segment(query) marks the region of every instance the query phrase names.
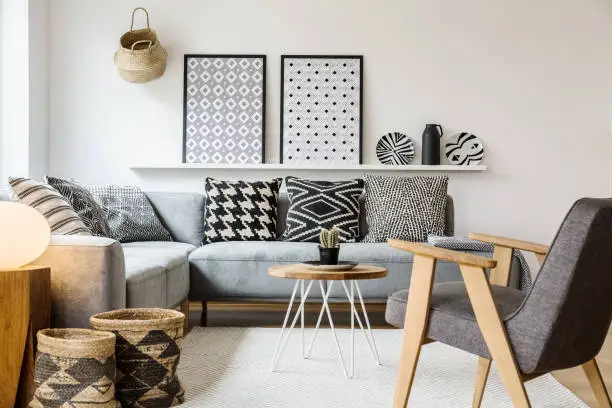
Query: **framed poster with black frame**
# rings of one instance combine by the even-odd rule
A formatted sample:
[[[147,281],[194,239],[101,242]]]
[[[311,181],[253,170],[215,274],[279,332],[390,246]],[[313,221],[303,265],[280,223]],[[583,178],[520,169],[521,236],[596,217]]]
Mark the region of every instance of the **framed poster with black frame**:
[[[362,163],[363,75],[363,55],[281,55],[281,106],[280,110],[281,148],[280,163],[307,164],[353,164],[357,165]]]
[[[186,54],[184,58],[184,84],[183,163],[241,164],[259,164],[265,162],[265,120],[266,98],[266,55],[201,54]]]

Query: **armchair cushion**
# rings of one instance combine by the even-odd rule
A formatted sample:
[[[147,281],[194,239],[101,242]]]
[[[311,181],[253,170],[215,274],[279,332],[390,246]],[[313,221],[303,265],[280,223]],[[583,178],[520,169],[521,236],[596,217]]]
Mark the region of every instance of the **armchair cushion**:
[[[434,285],[430,305],[430,313],[427,337],[434,340],[465,350],[482,357],[490,358],[488,351],[475,317],[464,282],[448,282]],[[524,300],[525,294],[515,288],[493,285],[491,287],[498,310],[504,321],[512,316]],[[388,323],[399,328],[403,328],[408,294],[408,290],[403,290],[395,293],[388,298],[385,318]]]

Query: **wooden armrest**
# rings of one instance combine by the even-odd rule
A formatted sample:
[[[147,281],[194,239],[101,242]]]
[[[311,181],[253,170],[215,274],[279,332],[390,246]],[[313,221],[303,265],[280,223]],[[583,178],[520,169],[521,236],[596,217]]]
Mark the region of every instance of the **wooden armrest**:
[[[489,243],[500,246],[516,249],[528,251],[537,254],[545,255],[548,251],[549,247],[545,245],[503,237],[495,236],[479,233],[469,233],[469,238],[472,239]]]
[[[496,260],[489,258],[462,252],[450,250],[423,244],[417,243],[394,239],[389,239],[388,243],[391,247],[427,257],[444,260],[459,264],[484,268],[494,268],[498,264]]]

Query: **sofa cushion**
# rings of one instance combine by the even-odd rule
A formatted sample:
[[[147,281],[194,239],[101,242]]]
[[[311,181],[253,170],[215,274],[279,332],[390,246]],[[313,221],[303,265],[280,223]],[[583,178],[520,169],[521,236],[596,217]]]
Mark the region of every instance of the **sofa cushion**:
[[[271,266],[281,263],[294,263],[310,260],[318,259],[317,243],[299,243],[275,241],[268,242],[244,241],[241,242],[222,242],[209,244],[195,250],[189,256],[191,267],[190,299],[197,300],[233,298],[249,298],[288,299],[294,284],[295,280],[272,277],[268,275],[268,270]],[[321,298],[317,284],[308,297],[313,299]]]
[[[110,230],[110,237],[122,242],[147,241],[172,241],[171,235],[161,223],[147,197],[139,187],[133,186],[105,185],[107,186],[87,186],[88,190],[99,205],[103,207]]]
[[[364,181],[360,179],[333,182],[329,181],[316,181],[286,176],[285,183],[290,203],[286,221],[286,229],[281,239],[286,241],[309,242],[319,242],[319,234],[322,228],[329,229],[336,227],[340,233],[340,242],[356,242],[359,238],[359,223],[360,211],[359,198],[363,193]]]
[[[311,243],[274,241],[270,242],[256,241],[246,241],[242,242],[221,242],[204,245],[190,253],[189,257],[189,261],[200,260],[247,261],[266,261],[282,263],[293,263],[318,259],[318,253],[317,244]]]
[[[368,227],[368,232],[363,239],[364,242],[385,242],[391,238],[422,242],[426,241],[428,235],[443,235],[445,231],[445,213],[448,180],[448,176],[427,177],[423,176],[406,177],[396,176],[389,177],[366,174],[364,178],[365,182],[365,214]]]
[[[65,198],[59,192],[49,185],[26,178],[17,178],[9,177],[9,183],[14,193],[18,198],[19,202],[32,207],[42,214],[49,224],[52,234],[65,235],[91,235],[91,231],[87,227]]]
[[[204,241],[208,243],[227,241],[273,241],[277,239],[276,230],[278,199],[280,186],[282,179],[275,179],[268,181],[223,181],[208,177],[205,180],[206,195]]]
[[[46,176],[45,181],[59,192],[70,204],[93,235],[97,236],[110,237],[110,228],[108,224],[104,210],[94,199],[90,192],[83,186],[73,181],[63,179],[55,177]]]
[[[127,299],[126,303],[128,307],[144,307],[155,306],[174,307],[183,299],[176,300],[178,296],[184,298],[189,288],[189,272],[187,256],[195,247],[189,244],[173,242],[134,242],[132,243],[122,244],[125,260],[127,288]]]

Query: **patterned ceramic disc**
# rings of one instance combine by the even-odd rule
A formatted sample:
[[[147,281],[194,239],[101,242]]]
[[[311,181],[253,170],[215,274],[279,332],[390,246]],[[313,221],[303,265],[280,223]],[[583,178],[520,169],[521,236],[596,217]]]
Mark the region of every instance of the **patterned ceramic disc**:
[[[381,137],[376,146],[376,153],[379,160],[382,164],[391,165],[407,165],[411,163],[414,157],[415,151],[413,142],[407,135],[397,132],[391,132]]]
[[[450,164],[466,166],[481,164],[480,163],[484,156],[484,146],[480,140],[473,134],[463,132],[452,137],[445,147],[446,156]]]

